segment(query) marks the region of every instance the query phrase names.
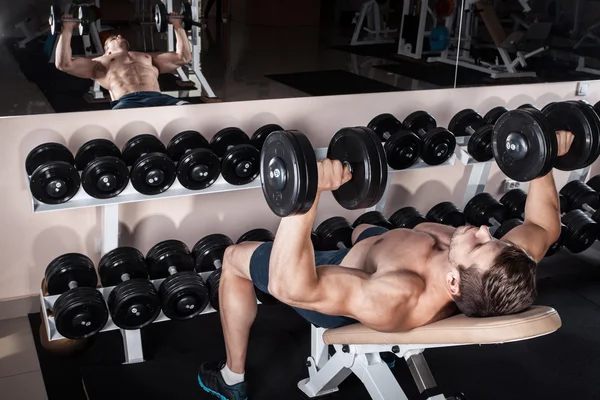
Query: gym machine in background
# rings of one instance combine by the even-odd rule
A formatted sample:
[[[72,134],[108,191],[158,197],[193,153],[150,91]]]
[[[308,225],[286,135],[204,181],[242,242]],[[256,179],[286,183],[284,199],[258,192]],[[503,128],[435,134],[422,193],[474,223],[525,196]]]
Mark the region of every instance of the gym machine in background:
[[[382,8],[389,7],[388,0],[368,0],[362,4],[361,12],[357,12],[353,20],[355,27],[350,45],[364,45],[371,44],[394,43],[394,39],[391,35],[395,34],[398,30],[389,28]]]

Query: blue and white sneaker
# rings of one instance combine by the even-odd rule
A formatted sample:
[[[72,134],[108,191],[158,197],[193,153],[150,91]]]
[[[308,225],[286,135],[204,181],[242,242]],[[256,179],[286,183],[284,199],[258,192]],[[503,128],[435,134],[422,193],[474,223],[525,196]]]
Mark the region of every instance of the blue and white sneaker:
[[[203,390],[215,396],[221,400],[248,400],[247,391],[247,385],[245,381],[231,386],[226,384],[221,374],[221,370],[225,365],[225,361],[220,362],[205,362],[200,366],[198,374],[198,381]]]

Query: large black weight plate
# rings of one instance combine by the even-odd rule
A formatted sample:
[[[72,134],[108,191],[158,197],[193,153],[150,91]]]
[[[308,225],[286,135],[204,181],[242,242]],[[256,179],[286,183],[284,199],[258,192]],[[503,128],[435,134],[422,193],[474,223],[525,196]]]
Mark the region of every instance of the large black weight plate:
[[[122,158],[125,162],[127,166],[133,166],[137,162],[139,158],[146,154],[158,152],[159,153],[166,153],[166,149],[164,145],[156,136],[148,134],[142,134],[134,137],[127,141],[122,150]]]
[[[425,111],[417,111],[410,114],[404,119],[403,124],[405,128],[418,134],[420,129],[426,131],[433,129],[437,127],[437,122],[430,114]]]
[[[559,192],[566,200],[567,210],[579,209],[583,209],[584,204],[586,204],[592,208],[597,209],[599,205],[599,194],[587,185],[578,180],[574,180],[567,183]]]
[[[168,154],[174,162],[179,163],[182,157],[189,152],[195,149],[209,149],[209,142],[197,131],[188,130],[179,133],[173,137],[168,144],[166,149]]]
[[[283,130],[282,126],[275,124],[268,124],[259,128],[255,131],[251,137],[251,144],[259,150],[261,150],[266,139],[272,132]]]
[[[586,162],[585,167],[590,165],[597,160],[600,155],[600,118],[597,113],[592,106],[588,102],[580,100],[581,101],[572,101],[568,102],[577,106],[584,113],[591,128],[591,149],[590,156]]]
[[[163,33],[167,32],[168,26],[168,15],[166,7],[164,3],[160,2],[155,5],[155,20],[156,28],[159,33]]]
[[[195,268],[196,272],[205,272],[220,268],[226,248],[234,244],[228,236],[221,234],[211,234],[199,240],[193,247],[192,251],[195,261]]]
[[[468,140],[467,151],[474,159],[480,162],[490,161],[493,157],[492,143],[493,129],[493,125],[483,125],[474,132]]]
[[[113,322],[120,328],[129,330],[140,329],[150,324],[156,319],[159,314],[161,309],[159,296],[154,284],[146,279],[132,279],[116,286],[109,295],[107,303]]]
[[[52,142],[46,143],[37,146],[29,152],[26,158],[25,167],[28,176],[32,175],[35,170],[42,165],[50,162],[61,161],[70,164],[74,164],[74,159],[72,154],[64,145],[57,143]]]
[[[186,153],[177,166],[177,178],[182,185],[188,189],[193,190],[201,190],[210,186],[216,181],[220,174],[221,170],[221,162],[217,156],[211,150],[203,148],[199,148]]]
[[[572,132],[574,139],[568,152],[564,155],[558,158],[555,164],[555,168],[566,171],[571,171],[577,169],[583,168],[591,157],[591,155],[595,149],[595,138],[592,133],[592,125],[582,110],[575,104],[568,102],[556,102],[549,104],[542,109],[542,112],[546,117],[555,131],[562,130],[566,130]]]
[[[571,253],[579,253],[589,248],[595,241],[598,237],[599,229],[597,224],[586,214],[580,210],[571,210],[562,216],[562,223],[565,225],[567,233],[567,239],[565,246]]]
[[[589,179],[586,184],[594,190],[594,191],[599,192],[600,192],[600,175],[596,175]]]
[[[101,257],[98,266],[98,272],[103,286],[108,287],[116,285],[122,282],[122,278],[124,274],[128,274],[130,279],[134,279],[138,278],[147,279],[148,275],[147,269],[143,254],[137,249],[130,247],[119,247],[110,251]]]
[[[60,7],[56,4],[50,7],[50,13],[48,21],[50,28],[51,35],[55,35],[61,31],[62,27],[62,15]]]
[[[451,132],[444,128],[441,127],[428,130],[424,134],[422,130],[418,133],[423,143],[423,148],[421,156],[424,162],[430,165],[437,165],[441,164],[447,160],[453,155],[456,145],[456,138]]]
[[[389,221],[397,228],[412,229],[421,223],[427,222],[427,219],[414,207],[409,206],[401,208],[395,212],[390,216]]]
[[[191,25],[192,17],[192,7],[190,3],[186,1],[182,1],[180,6],[180,10],[179,12],[182,17],[183,15],[182,25],[183,29],[187,31],[192,29],[192,23]]]
[[[43,203],[50,204],[60,204],[68,201],[76,194],[80,186],[80,178],[79,174],[73,165],[65,162],[60,161],[58,162],[49,162],[36,169],[30,178],[30,190],[34,198]]]
[[[402,123],[396,117],[389,113],[385,113],[377,116],[370,121],[367,126],[369,128],[375,132],[381,141],[386,141],[393,135],[399,132],[404,129]]]
[[[219,268],[211,273],[207,279],[206,284],[209,290],[209,301],[211,306],[218,312],[219,310],[219,292],[220,278],[223,270]]]
[[[496,230],[493,235],[496,239],[500,239],[513,229],[518,226],[522,225],[522,220],[517,218],[513,218],[507,220],[500,225]]]
[[[222,158],[228,150],[235,146],[242,144],[249,144],[250,140],[246,134],[240,129],[236,127],[229,127],[221,130],[216,133],[212,138],[210,142],[210,146],[213,151],[218,157]]]
[[[88,287],[95,288],[97,285],[97,276],[95,271],[93,262],[87,256],[77,253],[68,253],[59,256],[52,260],[45,269],[45,278],[47,289],[49,295],[56,295],[68,291],[70,282],[77,282],[78,287]]]
[[[416,134],[408,130],[404,130],[393,135],[384,143],[384,150],[388,164],[392,169],[399,170],[408,168],[414,164],[422,154],[422,141]]]
[[[257,178],[260,172],[260,150],[249,144],[240,144],[229,149],[224,155],[222,159],[221,169],[221,173],[225,181],[233,185],[245,185]]]
[[[425,217],[428,221],[445,225],[456,227],[464,226],[466,222],[465,217],[463,213],[456,205],[451,202],[442,202],[433,206],[428,212]]]
[[[492,139],[492,148],[495,160],[502,172],[510,178],[521,182],[525,182],[546,174],[551,170],[557,157],[557,141],[555,133],[548,124],[546,119],[538,110],[511,110],[500,117],[494,127]]]
[[[561,231],[558,240],[552,244],[546,253],[544,257],[548,257],[553,255],[557,253],[567,242],[568,238],[568,230],[564,224],[561,224]]]
[[[387,165],[385,161],[385,154],[381,142],[375,133],[367,128],[343,128],[334,135],[328,147],[327,158],[340,161],[344,164],[348,164],[352,174],[352,178],[338,189],[332,192],[337,202],[343,207],[350,210],[368,208],[377,204],[383,195],[387,181]]]
[[[484,115],[483,120],[485,124],[494,125],[501,116],[507,112],[509,112],[507,108],[503,106],[497,106],[499,107],[495,107],[490,110]]]
[[[475,111],[471,109],[466,109],[461,111],[454,115],[450,122],[448,126],[448,130],[456,136],[470,136],[473,132],[468,132],[469,127],[474,131],[484,124],[483,119],[480,114]]]
[[[527,193],[520,189],[516,188],[509,191],[504,194],[500,199],[500,203],[504,205],[507,210],[507,214],[508,218],[515,218],[524,219],[525,208]]]
[[[365,224],[380,226],[391,230],[395,227],[385,218],[381,212],[377,211],[370,211],[361,215],[356,219],[352,225],[353,228],[356,228],[358,225]]]
[[[98,333],[105,326],[108,319],[108,311],[102,294],[94,288],[86,287],[78,287],[68,291],[59,297],[55,302],[53,308],[55,322],[57,331],[63,336],[70,339],[84,339],[92,336]]]
[[[174,320],[184,320],[193,318],[205,310],[209,303],[209,291],[203,280],[195,273],[191,271],[186,271],[170,276],[164,280],[159,288],[159,293],[162,300],[162,310],[167,317]]]
[[[300,131],[275,131],[267,137],[262,149],[260,161],[260,174],[263,193],[266,201],[273,213],[280,217],[306,213],[312,206],[316,197],[318,182],[317,163],[314,151],[308,139]]]
[[[100,157],[89,163],[83,171],[81,177],[82,188],[91,196],[95,198],[102,199],[111,198],[116,196],[122,192],[126,187],[129,181],[129,170],[125,164],[121,159],[114,157]]]
[[[141,157],[133,167],[130,172],[130,177],[133,187],[139,192],[146,195],[154,195],[159,194],[167,190],[173,183],[176,177],[176,167],[172,160],[164,153],[148,153]]]
[[[85,169],[87,165],[95,159],[100,157],[104,157],[108,156],[117,158],[121,158],[121,153],[117,146],[112,141],[105,139],[94,139],[87,142],[82,146],[78,150],[75,157],[75,165],[77,169],[81,171]]]
[[[236,243],[237,244],[244,242],[250,241],[261,242],[272,242],[276,239],[272,232],[266,229],[262,228],[257,228],[246,232],[240,236]]]
[[[532,109],[537,110],[539,109],[535,106],[529,103],[525,103],[516,108],[519,110]]]
[[[337,216],[336,217],[332,217],[322,222],[315,230],[322,248],[326,250],[335,250],[349,248],[352,246],[352,242],[351,238],[353,229],[347,219]]]
[[[507,219],[507,210],[503,205],[492,197],[489,193],[483,192],[473,197],[466,205],[464,209],[464,214],[467,222],[472,225],[476,226],[480,226],[484,225],[491,226],[490,218],[493,218],[501,224]]]
[[[155,279],[164,278],[170,275],[169,269],[174,267],[177,272],[194,270],[194,259],[188,248],[183,242],[176,240],[166,240],[157,244],[150,249],[146,255],[146,259],[149,275],[151,279]]]

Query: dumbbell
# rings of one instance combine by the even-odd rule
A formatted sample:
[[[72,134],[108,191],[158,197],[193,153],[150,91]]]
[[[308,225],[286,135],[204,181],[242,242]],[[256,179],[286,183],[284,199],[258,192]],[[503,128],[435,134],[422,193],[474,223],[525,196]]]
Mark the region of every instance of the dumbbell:
[[[427,219],[415,208],[411,206],[407,206],[399,209],[392,214],[389,218],[390,223],[397,228],[412,229],[421,223],[427,222]]]
[[[221,158],[221,172],[225,180],[232,185],[242,185],[247,184],[254,180],[259,174],[260,151],[250,143],[250,139],[240,128],[230,127],[221,130],[214,135],[210,142],[210,147],[217,156]]]
[[[61,32],[63,22],[75,22],[79,23],[79,35],[89,34],[90,30],[90,21],[85,17],[87,10],[87,6],[78,6],[77,18],[63,18],[61,10],[59,6],[56,4],[50,7],[50,14],[48,20],[50,28],[51,35],[55,35]]]
[[[127,141],[122,150],[122,158],[128,166],[132,167],[130,171],[130,179],[133,186],[138,192],[147,195],[157,195],[167,190],[173,183],[176,177],[176,170],[175,165],[171,158],[167,155],[166,149],[162,142],[155,136],[148,134],[142,134],[134,137]]]
[[[577,180],[573,180],[565,185],[559,192],[565,199],[564,203],[567,214],[576,212],[577,216],[570,217],[570,220],[576,221],[582,224],[576,231],[589,231],[581,236],[582,241],[581,245],[582,249],[585,245],[590,245],[600,236],[600,226],[596,225],[600,223],[600,211],[598,207],[600,203],[598,193],[589,186],[584,183]],[[587,229],[583,229],[584,221]],[[587,249],[588,246],[583,249]]]
[[[272,132],[267,138],[262,148],[260,166],[261,182],[264,196],[270,209],[280,217],[303,214],[310,210],[316,198],[318,183],[317,162],[314,149],[304,134],[293,129]],[[327,158],[339,161],[349,169],[352,174],[351,179],[332,193],[337,202],[343,207],[350,210],[368,208],[378,203],[384,194],[388,176],[384,150],[380,140],[371,129],[364,127],[343,128],[334,134],[327,151]]]
[[[524,221],[525,217],[525,208],[527,193],[517,187],[505,193],[500,199],[500,203],[504,205],[507,210],[508,217],[512,219],[517,219],[520,221]],[[553,255],[564,246],[567,244],[570,230],[565,225],[561,223],[561,231],[559,237],[556,242],[553,243],[548,250],[545,256],[547,257]],[[567,207],[563,204],[560,209],[564,211]],[[564,204],[564,198],[561,194],[559,197]]]
[[[394,229],[394,226],[385,218],[381,212],[377,211],[368,211],[357,218],[352,225],[352,228],[356,228],[358,225],[365,224],[373,225],[383,227],[389,229]]]
[[[596,193],[600,193],[600,175],[596,175],[588,180],[586,184],[593,189]]]
[[[274,237],[273,233],[266,229],[258,228],[249,231],[245,233],[237,240],[236,244],[237,244],[249,241],[262,242],[274,242]],[[279,304],[279,302],[276,298],[271,295],[260,290],[254,285],[254,289],[257,299],[263,304],[268,305],[272,305]]]
[[[498,106],[491,109],[484,115],[483,120],[484,124],[494,125],[502,115],[509,111],[508,110],[507,108],[503,106]]]
[[[467,145],[467,152],[476,160],[482,162],[488,161],[493,158],[492,143],[493,124],[485,124],[483,117],[478,113],[471,109],[465,109],[454,115],[449,124],[448,129],[457,136],[468,136]]]
[[[26,158],[25,165],[26,172],[29,177],[30,190],[34,198],[43,203],[50,204],[58,204],[66,202],[72,198],[77,192],[80,186],[80,177],[74,165],[74,158],[72,154],[64,145],[57,143],[45,143],[36,147],[29,152]]]
[[[192,251],[195,261],[195,268],[196,272],[201,272],[214,271],[209,276],[206,281],[209,291],[210,304],[215,310],[219,311],[218,291],[222,269],[222,264],[225,251],[229,246],[233,245],[232,241],[228,236],[221,234],[211,234],[199,240],[194,246]]]
[[[350,248],[352,245],[352,240],[351,238],[353,229],[348,220],[343,217],[336,216],[329,218],[321,223],[315,230],[315,232],[319,240],[320,246],[323,250],[342,250]]]
[[[83,339],[94,335],[102,330],[108,319],[108,310],[102,294],[96,289],[97,283],[97,277],[93,262],[86,255],[75,253],[68,253],[57,257],[49,263],[45,271],[45,280],[49,296],[61,294],[54,303],[52,309],[57,331],[63,336],[70,339]]]
[[[427,221],[440,224],[456,227],[464,226],[466,222],[464,214],[454,203],[450,202],[442,202],[433,206],[428,212],[425,217]]]
[[[250,142],[256,149],[261,150],[266,139],[272,132],[278,131],[283,129],[280,125],[274,124],[268,124],[263,126],[262,126],[255,131],[251,137]]]
[[[564,101],[547,104],[541,111],[535,108],[527,107],[510,111],[501,116],[494,126],[492,145],[495,160],[503,173],[513,180],[522,181],[529,181],[537,177],[546,175],[553,168],[570,171],[586,167],[596,160],[600,154],[600,118],[589,103],[582,101]],[[556,135],[557,130],[566,130],[573,133],[574,139],[569,151],[561,157],[557,156],[558,147]]]
[[[403,122],[403,126],[407,129],[417,134],[421,139],[423,143],[421,157],[424,162],[430,165],[437,165],[441,164],[450,158],[454,152],[456,144],[456,138],[450,131],[442,127],[437,127],[437,122],[430,114],[424,111],[417,111],[408,115]]]
[[[75,165],[78,170],[82,171],[81,178],[81,183],[84,190],[91,196],[95,198],[102,199],[111,198],[116,196],[124,190],[129,182],[129,171],[126,164],[121,158],[121,153],[117,146],[111,141],[106,139],[94,139],[87,142],[82,146],[78,150],[75,157]]]
[[[415,133],[406,129],[398,119],[391,114],[385,113],[377,116],[368,123],[367,127],[373,130],[384,144],[384,149],[386,156],[387,163],[392,169],[399,170],[408,168],[414,164],[421,155],[423,143],[420,137]]]
[[[155,22],[158,33],[166,33],[168,27],[169,19],[182,19],[182,26],[186,31],[191,29],[192,26],[202,27],[201,23],[193,20],[191,4],[186,2],[181,3],[179,15],[174,15],[168,14],[166,6],[164,3],[160,2],[155,5]]]
[[[108,296],[107,304],[113,321],[119,328],[131,330],[139,329],[152,323],[158,316],[161,310],[161,302],[157,291],[153,283],[148,280],[148,271],[143,254],[133,247],[118,247],[105,254],[100,260],[98,267],[99,276],[104,287],[115,286]]]
[[[484,225],[490,227],[490,232],[497,239],[501,237],[506,231],[502,225],[508,218],[508,214],[506,209],[499,201],[495,199],[488,193],[484,192],[476,195],[472,198],[467,203],[464,209],[464,215],[467,223],[477,227]]]
[[[211,150],[208,142],[198,131],[186,130],[175,135],[167,145],[166,150],[170,157],[177,165],[177,170],[176,175],[180,183],[186,188],[192,190],[202,190],[212,185],[219,177],[221,168],[219,159],[215,153]]]
[[[146,261],[150,278],[155,279],[165,278],[158,289],[162,304],[162,310],[167,317],[174,320],[183,320],[192,318],[198,315],[209,305],[209,294],[207,286],[202,279],[194,270],[194,259],[188,248],[183,242],[176,240],[165,240],[152,247],[146,255]]]

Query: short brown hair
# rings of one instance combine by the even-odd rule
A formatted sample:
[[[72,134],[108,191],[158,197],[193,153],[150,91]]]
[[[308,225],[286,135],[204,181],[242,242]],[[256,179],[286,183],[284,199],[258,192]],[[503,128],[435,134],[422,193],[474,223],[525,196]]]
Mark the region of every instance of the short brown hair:
[[[495,258],[491,267],[483,273],[476,267],[467,268],[459,266],[460,281],[459,285],[460,295],[454,297],[454,301],[461,312],[469,317],[486,317],[513,314],[523,311],[532,305],[537,295],[536,282],[536,271],[537,263],[519,247],[512,245],[503,248]]]

